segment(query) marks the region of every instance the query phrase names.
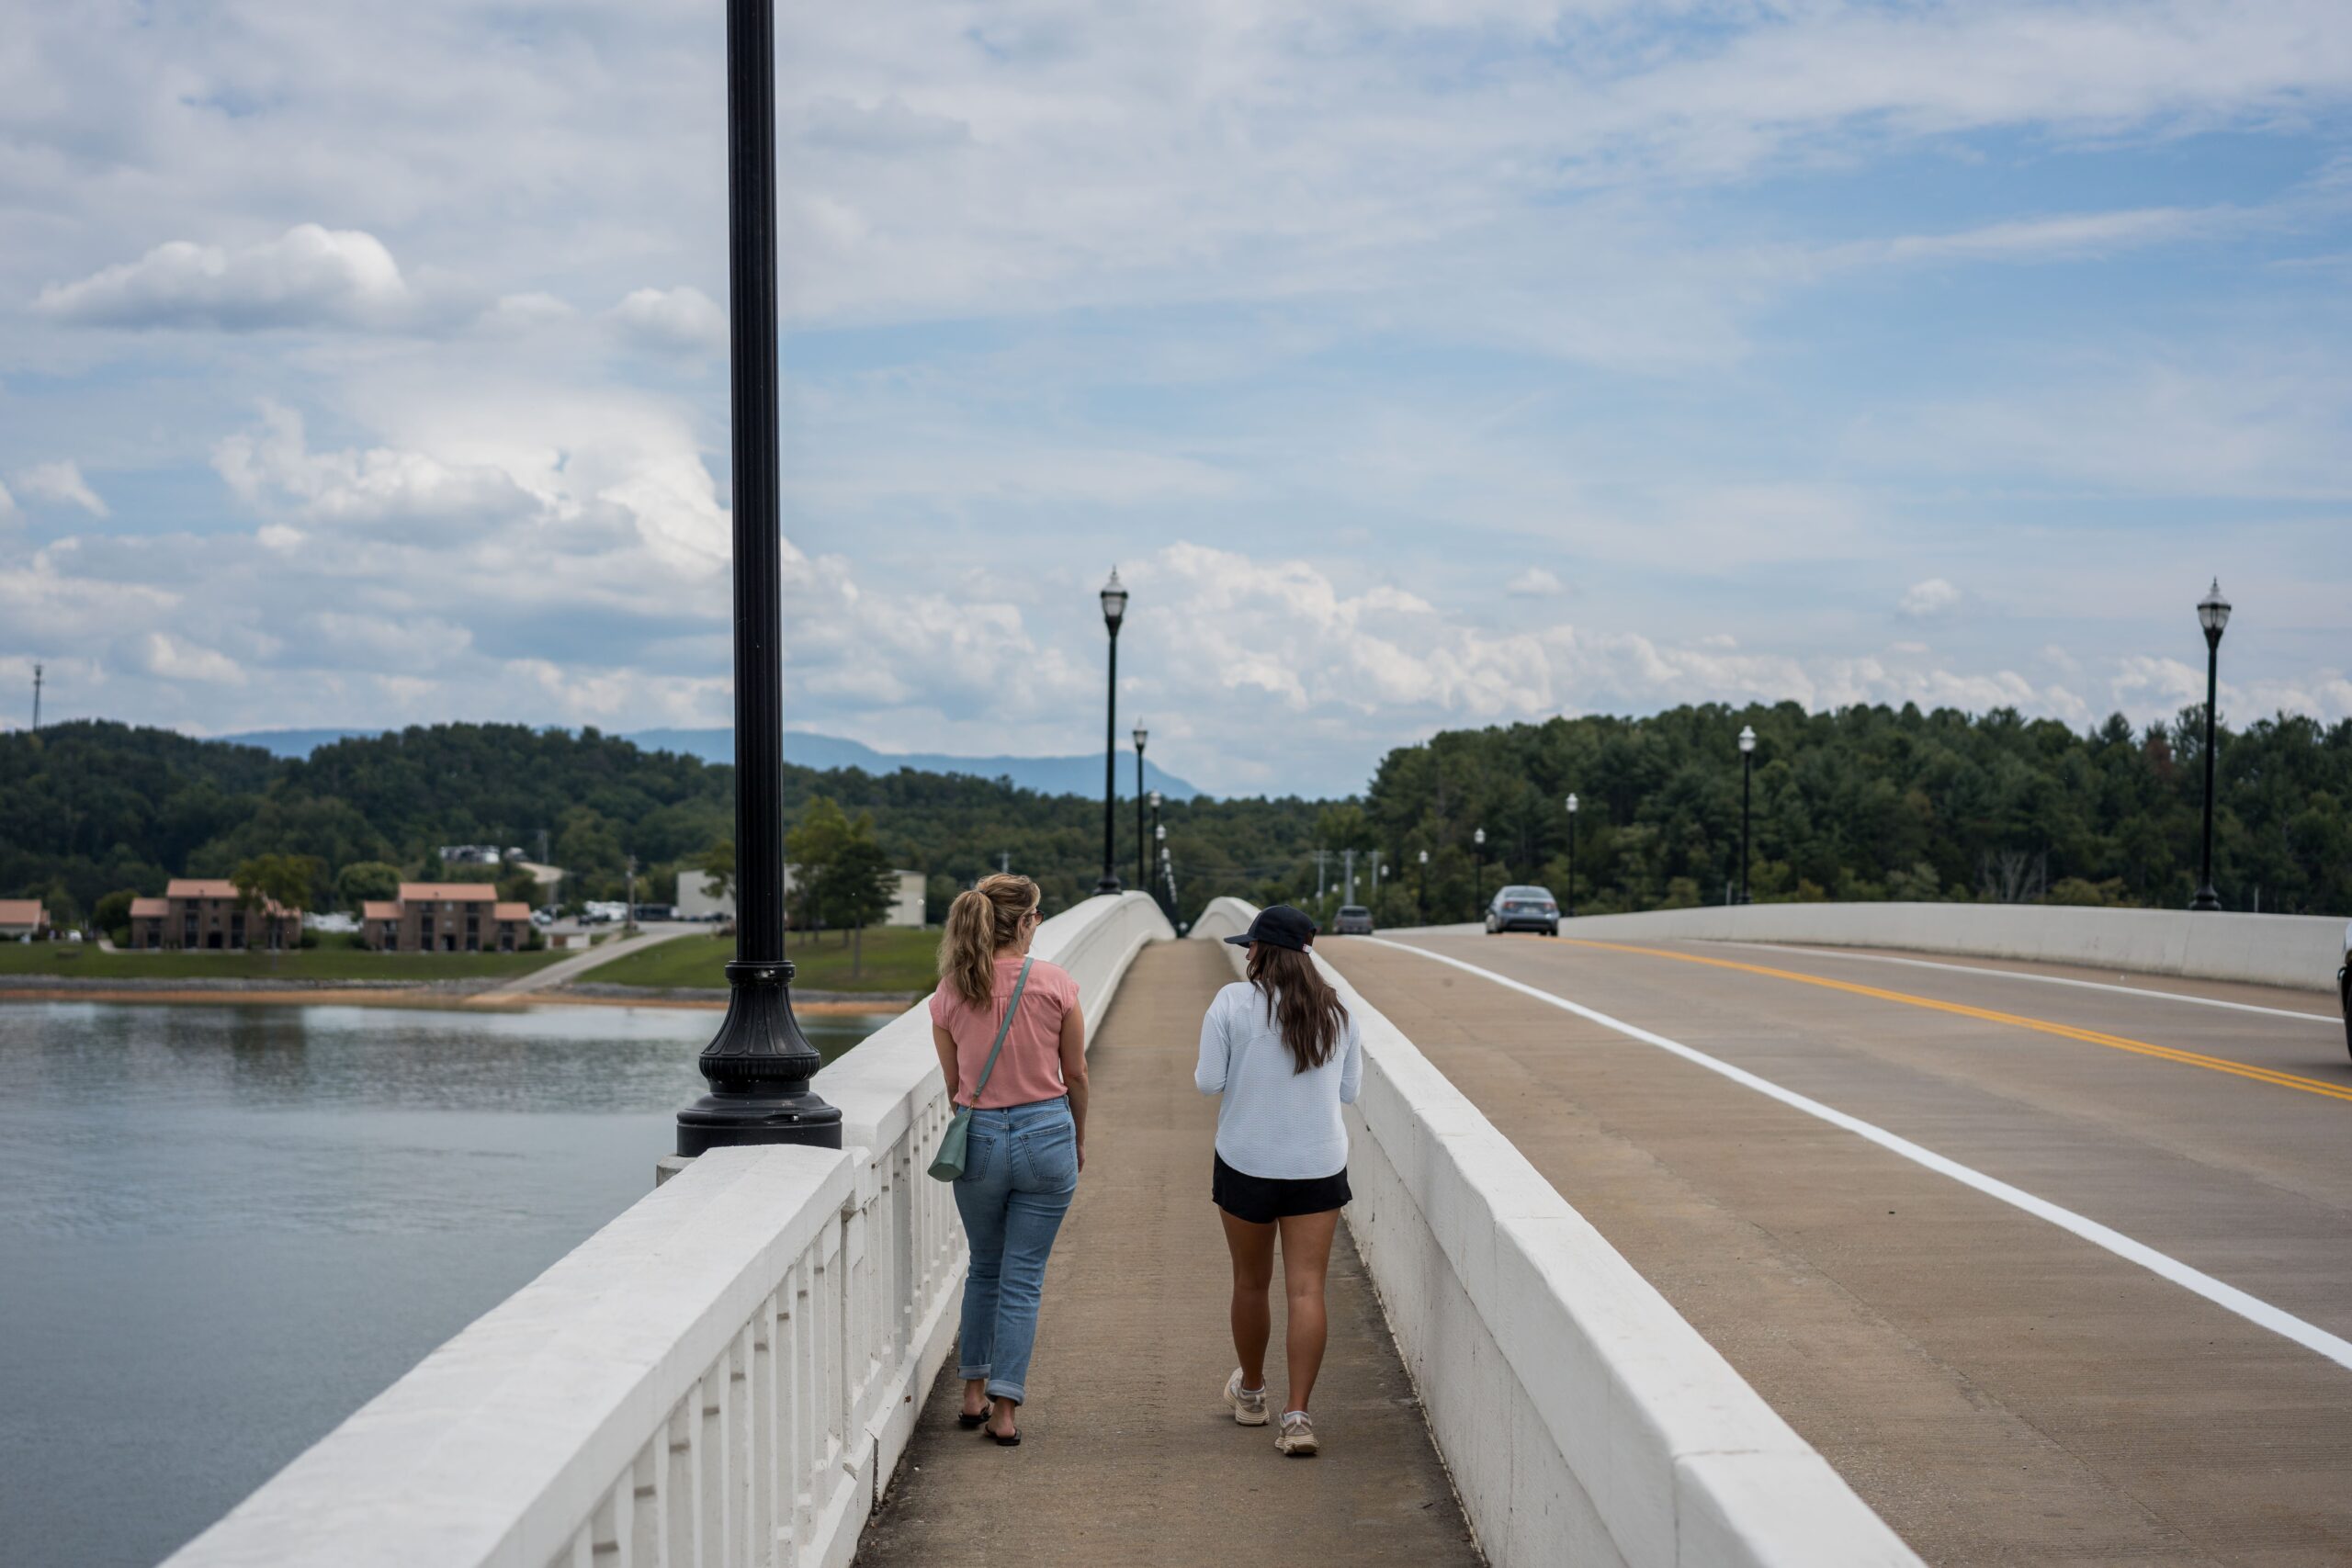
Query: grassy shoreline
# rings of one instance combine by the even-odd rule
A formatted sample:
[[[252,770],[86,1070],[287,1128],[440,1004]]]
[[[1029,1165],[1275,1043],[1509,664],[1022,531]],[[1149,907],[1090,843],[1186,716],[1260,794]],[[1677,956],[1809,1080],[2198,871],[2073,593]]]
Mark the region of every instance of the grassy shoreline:
[[[795,988],[834,993],[878,993],[899,996],[930,992],[936,984],[935,957],[939,933],[922,929],[875,928],[865,931],[858,975],[851,976],[853,951],[831,932],[805,943],[797,937],[788,941],[784,953],[796,966]],[[582,982],[663,990],[725,990],[724,964],[734,956],[732,940],[689,932],[638,950],[580,976]]]
[[[274,954],[264,952],[107,952],[92,944],[0,942],[0,976],[51,977],[71,980],[228,980],[296,983],[327,981],[393,983],[504,979],[529,973],[567,955],[560,952],[383,953],[345,947],[300,949]]]

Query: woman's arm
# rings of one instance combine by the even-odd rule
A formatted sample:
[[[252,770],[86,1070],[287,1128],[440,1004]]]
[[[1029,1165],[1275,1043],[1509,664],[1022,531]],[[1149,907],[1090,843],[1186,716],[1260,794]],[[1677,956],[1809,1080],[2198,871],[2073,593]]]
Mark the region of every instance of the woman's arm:
[[[933,1041],[951,1102],[955,1102],[960,1092],[959,1075],[956,1044],[948,1031],[934,1022],[932,1029]]]
[[[1081,1009],[1074,1000],[1063,1015],[1058,1043],[1062,1075],[1070,1106],[1078,1148],[1080,1168],[1082,1172],[1085,1161],[1085,1139],[1089,1086],[1086,1059],[1086,1029]]]
[[[1344,1041],[1340,1097],[1342,1104],[1354,1104],[1358,1099],[1364,1063],[1364,1051],[1361,1027],[1351,1015],[1344,1024]]]
[[[1222,1008],[1214,1000],[1204,1016],[1195,1077],[1196,1089],[1204,1095],[1220,1094],[1226,1086],[1229,1066],[1229,1051]]]

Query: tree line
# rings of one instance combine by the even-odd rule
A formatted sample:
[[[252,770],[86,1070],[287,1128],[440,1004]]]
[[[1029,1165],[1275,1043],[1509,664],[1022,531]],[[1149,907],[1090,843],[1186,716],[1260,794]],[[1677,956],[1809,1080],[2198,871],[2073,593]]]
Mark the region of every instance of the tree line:
[[[1821,714],[1788,705],[1685,706],[1642,717],[1589,716],[1443,733],[1389,753],[1357,797],[1168,801],[1162,812],[1185,915],[1217,895],[1316,904],[1317,852],[1359,851],[1358,900],[1372,903],[1370,865],[1387,863],[1375,912],[1383,923],[1466,919],[1503,879],[1544,883],[1591,913],[1717,902],[1738,881],[1740,727],[1756,728],[1749,884],[1757,899],[2007,898],[2183,908],[2196,884],[2202,793],[2201,714],[2137,729],[2119,716],[2086,731],[2018,715],[1862,705]],[[441,724],[329,744],[304,760],[99,720],[0,734],[0,896],[45,897],[60,920],[82,919],[109,894],[160,893],[169,875],[232,876],[268,855],[299,862],[315,910],[390,896],[399,879],[511,879],[511,869],[440,864],[442,844],[512,844],[564,868],[570,898],[618,898],[633,860],[641,898],[673,900],[681,875],[707,880],[733,838],[733,770],[600,734],[505,725]],[[1050,912],[1086,897],[1102,870],[1102,803],[959,774],[808,770],[783,768],[788,855],[812,870],[796,894],[795,924],[852,930],[888,902],[888,871],[922,871],[933,921],[957,889],[1002,864],[1038,878]],[[2220,734],[2214,878],[2228,908],[2352,912],[2352,727],[2283,715]],[[1132,885],[1139,858],[1133,802],[1115,809],[1114,872]],[[1579,795],[1573,889],[1564,795]]]

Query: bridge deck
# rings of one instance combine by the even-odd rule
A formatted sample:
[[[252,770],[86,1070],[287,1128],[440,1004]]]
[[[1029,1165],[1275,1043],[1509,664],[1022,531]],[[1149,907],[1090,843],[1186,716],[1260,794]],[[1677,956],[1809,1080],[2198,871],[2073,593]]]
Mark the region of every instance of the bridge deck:
[[[1323,950],[1931,1563],[2339,1564],[2352,1560],[2352,1371],[2057,1225],[1693,1062],[1478,976],[1392,947],[1333,940]],[[2296,1018],[1817,950],[1428,935],[1411,941],[1674,1040],[2102,1224],[2340,1337],[2352,1337],[2352,1087],[2340,1025],[2312,994],[2131,980],[2319,1017]]]
[[[1183,941],[1146,949],[1125,981],[1092,1046],[1089,1166],[1050,1264],[1021,1448],[1005,1450],[957,1427],[953,1359],[942,1373],[896,1483],[862,1538],[856,1561],[871,1568],[900,1564],[1215,1564],[1263,1558],[1288,1562],[1474,1564],[1478,1561],[1368,1282],[1342,1229],[1329,1280],[1331,1342],[1314,1400],[1322,1458],[1292,1461],[1273,1451],[1271,1429],[1237,1427],[1219,1397],[1233,1361],[1227,1319],[1229,1269],[1208,1190],[1215,1109],[1191,1085],[1202,1010],[1232,972],[1218,945]],[[1280,1397],[1283,1314],[1278,1288],[1269,1384]]]

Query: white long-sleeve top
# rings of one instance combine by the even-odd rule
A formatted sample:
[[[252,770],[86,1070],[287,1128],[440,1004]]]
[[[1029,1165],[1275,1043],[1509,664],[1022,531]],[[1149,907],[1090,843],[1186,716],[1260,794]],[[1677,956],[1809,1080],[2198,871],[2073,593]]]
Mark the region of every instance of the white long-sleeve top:
[[[1195,1082],[1202,1094],[1222,1095],[1215,1149],[1229,1167],[1247,1175],[1275,1179],[1312,1179],[1336,1175],[1346,1166],[1350,1145],[1340,1108],[1357,1100],[1364,1056],[1361,1032],[1352,1015],[1346,1020],[1339,1047],[1323,1066],[1300,1074],[1265,996],[1245,981],[1221,988],[1204,1014]]]

